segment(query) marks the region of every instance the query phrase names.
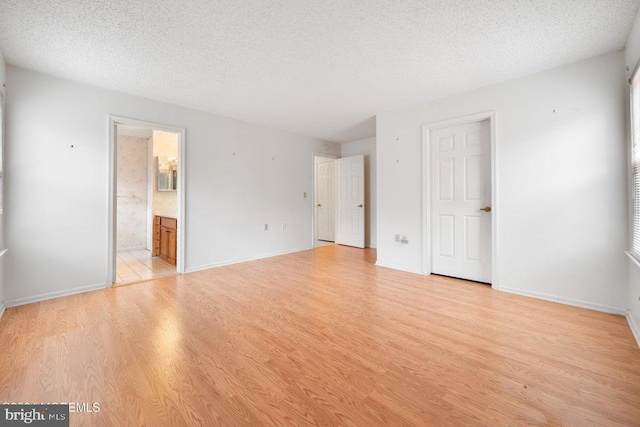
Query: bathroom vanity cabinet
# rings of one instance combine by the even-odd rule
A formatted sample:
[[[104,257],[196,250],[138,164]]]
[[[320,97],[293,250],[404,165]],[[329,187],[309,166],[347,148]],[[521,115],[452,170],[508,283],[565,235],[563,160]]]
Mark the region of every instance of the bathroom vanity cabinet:
[[[177,219],[169,217],[155,215],[154,220],[154,229],[153,252],[153,256],[157,256],[169,263],[176,266],[177,250]]]

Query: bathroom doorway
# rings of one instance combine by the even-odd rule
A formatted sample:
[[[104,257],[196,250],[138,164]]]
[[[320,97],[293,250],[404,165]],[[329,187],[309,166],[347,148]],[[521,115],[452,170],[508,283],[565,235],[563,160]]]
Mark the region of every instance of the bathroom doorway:
[[[109,233],[109,283],[115,286],[139,282],[182,272],[182,250],[183,176],[182,153],[184,130],[122,118],[111,117],[111,161]]]

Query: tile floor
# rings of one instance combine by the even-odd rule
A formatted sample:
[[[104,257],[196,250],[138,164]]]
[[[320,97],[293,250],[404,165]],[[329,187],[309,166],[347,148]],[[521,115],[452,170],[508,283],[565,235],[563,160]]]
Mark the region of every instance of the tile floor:
[[[117,252],[116,273],[116,281],[114,285],[121,285],[154,278],[162,276],[177,274],[176,267],[168,263],[157,257],[152,257],[150,251],[146,250],[139,250],[135,251]]]

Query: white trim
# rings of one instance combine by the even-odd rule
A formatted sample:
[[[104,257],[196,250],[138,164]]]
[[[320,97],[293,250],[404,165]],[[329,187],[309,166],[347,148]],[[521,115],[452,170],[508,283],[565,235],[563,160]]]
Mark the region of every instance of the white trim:
[[[422,271],[418,269],[414,269],[409,267],[401,266],[390,264],[377,260],[375,264],[376,266],[381,267],[388,268],[405,272],[416,274],[423,275],[423,271]]]
[[[498,270],[498,250],[497,246],[498,238],[498,198],[497,149],[496,126],[496,112],[492,110],[447,120],[422,124],[422,208],[423,212],[422,231],[422,274],[427,275],[431,274],[431,241],[430,237],[431,217],[430,201],[431,196],[430,151],[430,132],[433,130],[470,123],[489,120],[490,128],[491,162],[491,185],[492,193],[491,197],[492,215],[492,276],[491,285],[493,289],[499,289]]]
[[[629,325],[633,335],[639,347],[640,347],[640,329],[636,323],[630,310],[628,310],[626,316],[627,321]]]
[[[148,181],[147,188],[147,210],[146,215],[147,219],[146,242],[146,249],[151,252],[153,251],[154,215],[153,209],[154,201],[154,191],[157,184],[154,158],[153,153],[153,134],[147,141],[147,169],[148,167],[147,176]]]
[[[636,74],[636,73],[640,72],[640,60],[639,60],[633,70],[630,74],[630,76],[628,80],[628,83],[631,84]]]
[[[567,298],[549,294],[502,286],[498,289],[500,291],[544,300],[593,310],[603,312],[625,316],[628,313],[626,308],[610,306],[602,304]]]
[[[105,283],[79,287],[65,290],[52,292],[28,297],[5,301],[4,305],[8,308],[37,302],[51,299],[73,295],[97,290],[101,290],[109,287]]]
[[[632,310],[628,310],[626,314],[626,318],[633,334],[637,342],[640,348],[640,329],[636,323],[631,311]],[[640,261],[635,257],[631,251],[625,251],[625,253],[633,263],[636,267],[640,268]]]
[[[116,174],[115,173],[116,166],[117,144],[116,142],[117,134],[116,124],[113,117],[109,117],[108,143],[107,147],[108,153],[108,172],[107,170],[108,184],[107,201],[108,205],[107,226],[107,240],[108,244],[107,257],[107,272],[106,283],[110,286],[115,281],[116,271],[116,242],[117,238],[116,217],[115,212],[117,200]]]
[[[637,259],[633,253],[629,251],[625,251],[625,253],[635,265],[639,268],[640,268],[640,260]]]
[[[315,211],[316,203],[315,197],[316,189],[316,184],[315,157],[318,157],[335,160],[339,158],[335,155],[326,153],[312,152],[311,160],[312,178],[311,194],[310,194],[312,210],[311,246],[314,247],[316,239],[316,209]],[[337,210],[334,205],[334,209],[337,217]],[[334,235],[334,243],[335,241],[335,233]],[[334,226],[334,232],[335,230],[335,224]]]
[[[627,185],[628,215],[627,226],[628,224],[627,240],[628,238],[627,247],[632,249],[633,245],[634,223],[634,200],[635,194],[633,170],[633,132],[632,125],[634,120],[632,105],[633,101],[632,92],[632,82],[635,75],[640,69],[640,59],[631,73],[628,81],[629,86],[626,92],[627,100],[625,106],[627,121],[625,128],[627,135]],[[640,267],[640,261],[630,250],[625,252],[629,258],[633,261],[636,266]]]
[[[626,148],[627,170],[627,215],[628,213],[627,222],[628,229],[627,236],[627,247],[631,250],[633,243],[634,203],[633,204],[634,196],[633,163],[633,147],[631,123],[633,119],[631,108],[632,100],[631,87],[629,87],[625,94],[626,96],[625,110],[627,121],[625,128],[627,140]],[[631,79],[628,83],[631,84]]]
[[[0,251],[0,257],[4,256],[7,253],[8,249],[4,249]]]
[[[431,212],[430,206],[431,194],[431,188],[430,165],[431,161],[430,146],[430,129],[429,125],[422,125],[422,178],[421,182],[422,190],[422,269],[424,273],[431,272],[431,242],[430,238]]]
[[[185,205],[186,195],[185,191],[186,145],[186,128],[171,126],[113,115],[109,115],[108,166],[108,207],[107,230],[108,247],[107,274],[106,282],[110,288],[113,284],[116,272],[116,218],[115,211],[117,190],[116,185],[116,160],[117,156],[116,147],[116,124],[122,124],[175,133],[179,134],[178,147],[178,160],[179,164],[177,197],[179,201],[177,220],[178,224],[177,241],[178,252],[176,270],[179,274],[184,272],[185,266]]]
[[[291,250],[281,251],[263,254],[255,256],[244,258],[232,260],[223,261],[215,263],[192,267],[187,268],[185,272],[188,273],[226,266],[247,262],[262,259],[274,257],[299,252],[310,250],[314,249],[314,246],[308,247],[309,246]]]
[[[0,319],[1,319],[4,313],[6,308],[4,303],[0,303]]]

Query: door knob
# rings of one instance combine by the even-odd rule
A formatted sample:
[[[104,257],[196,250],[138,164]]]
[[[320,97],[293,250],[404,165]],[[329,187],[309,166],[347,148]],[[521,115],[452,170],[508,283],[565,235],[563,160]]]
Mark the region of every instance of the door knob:
[[[359,204],[358,207],[362,208],[363,206],[363,204]]]
[[[491,212],[492,208],[491,210],[491,207],[488,206],[480,209],[479,210],[487,212]]]
[[[317,207],[321,207],[321,204],[319,203],[318,202]]]

